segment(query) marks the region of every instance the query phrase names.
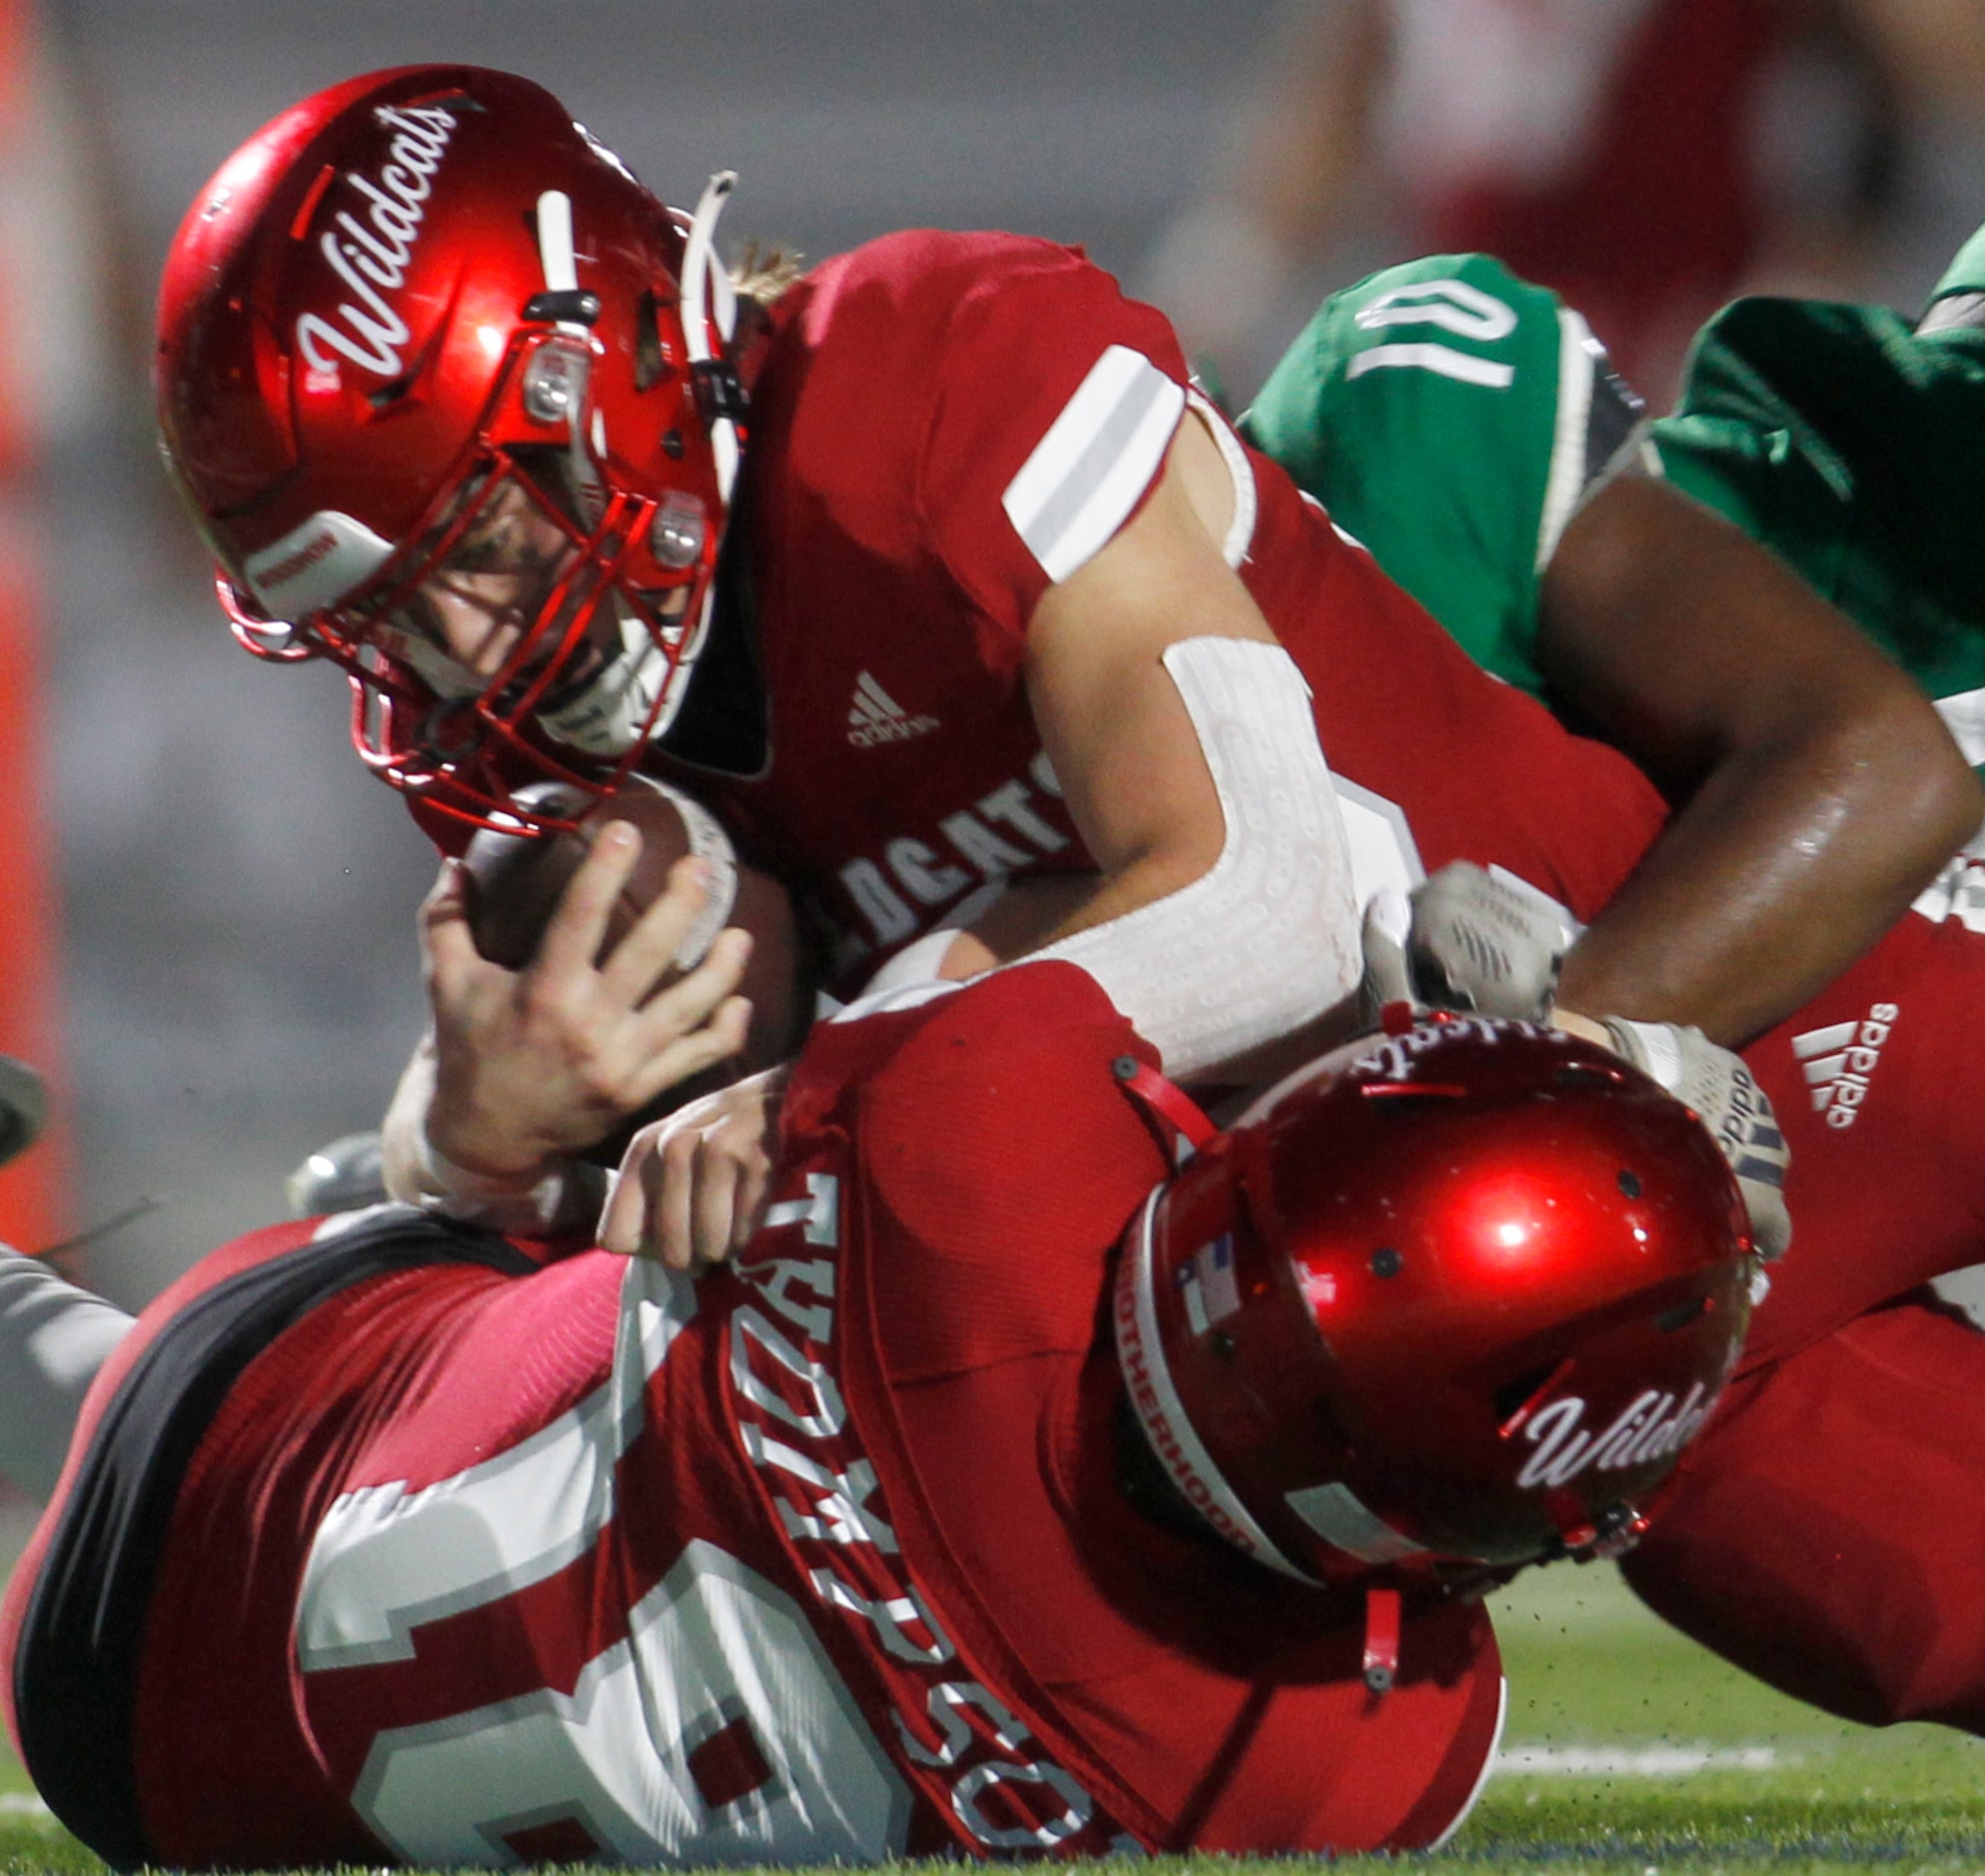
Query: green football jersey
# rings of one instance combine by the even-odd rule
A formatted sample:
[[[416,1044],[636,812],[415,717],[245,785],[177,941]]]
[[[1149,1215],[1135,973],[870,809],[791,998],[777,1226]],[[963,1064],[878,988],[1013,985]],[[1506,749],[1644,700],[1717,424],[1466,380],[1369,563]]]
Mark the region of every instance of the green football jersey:
[[[1562,528],[1585,494],[1629,449],[1641,407],[1613,373],[1579,315],[1487,256],[1438,256],[1382,271],[1328,301],[1272,375],[1242,423],[1243,434],[1281,465],[1488,669],[1536,695],[1543,690],[1535,656],[1539,581]]]
[[[1538,580],[1566,520],[1618,452],[1636,407],[1575,314],[1483,256],[1443,256],[1384,271],[1329,301],[1273,374],[1242,426],[1489,670],[1541,696],[1535,656]],[[1725,308],[1698,336],[1677,411],[1645,430],[1653,466],[1777,552],[1881,644],[1930,692],[1970,760],[1985,770],[1985,559],[1970,535],[1985,479],[1985,330],[1916,333],[1903,317],[1877,308],[1752,298]],[[1938,291],[1974,291],[1985,281],[1985,230]]]
[[[1770,546],[1892,654],[1930,692],[1973,764],[1985,763],[1985,556],[1976,533],[1985,504],[1985,332],[1966,330],[1918,335],[1907,320],[1883,309],[1753,298],[1725,308],[1698,336],[1677,413],[1652,427],[1661,465],[1671,479]]]

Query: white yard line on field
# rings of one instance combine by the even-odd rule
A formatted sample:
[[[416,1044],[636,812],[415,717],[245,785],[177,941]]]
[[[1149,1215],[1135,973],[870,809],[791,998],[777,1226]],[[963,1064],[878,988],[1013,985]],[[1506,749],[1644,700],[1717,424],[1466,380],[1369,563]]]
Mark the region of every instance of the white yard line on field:
[[[1766,1770],[1797,1763],[1797,1755],[1783,1754],[1770,1745],[1617,1747],[1566,1748],[1516,1745],[1499,1752],[1495,1769],[1500,1776],[1532,1775],[1676,1777],[1710,1769]]]
[[[37,1795],[25,1793],[0,1793],[0,1815],[21,1815],[46,1818],[52,1815],[44,1801]]]

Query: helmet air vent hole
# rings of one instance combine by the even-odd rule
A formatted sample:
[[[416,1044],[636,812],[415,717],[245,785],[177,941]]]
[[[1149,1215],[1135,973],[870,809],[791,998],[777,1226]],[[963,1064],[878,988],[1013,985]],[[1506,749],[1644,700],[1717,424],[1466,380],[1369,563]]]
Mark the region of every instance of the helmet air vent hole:
[[[1673,1334],[1687,1327],[1713,1308],[1711,1298],[1699,1297],[1658,1314],[1655,1319],[1656,1328],[1663,1333]]]
[[[1629,1199],[1639,1199],[1643,1192],[1642,1182],[1637,1175],[1629,1169],[1621,1169],[1616,1176],[1616,1182],[1621,1193]]]
[[[1381,1279],[1390,1279],[1399,1275],[1404,1267],[1404,1257],[1395,1247],[1381,1247],[1372,1254],[1370,1264],[1371,1271]]]
[[[661,441],[662,453],[672,461],[680,461],[684,455],[685,447],[683,436],[680,430],[672,429],[665,433]]]
[[[660,331],[659,305],[652,291],[644,291],[638,300],[634,328],[634,389],[642,394],[672,376],[672,365]]]

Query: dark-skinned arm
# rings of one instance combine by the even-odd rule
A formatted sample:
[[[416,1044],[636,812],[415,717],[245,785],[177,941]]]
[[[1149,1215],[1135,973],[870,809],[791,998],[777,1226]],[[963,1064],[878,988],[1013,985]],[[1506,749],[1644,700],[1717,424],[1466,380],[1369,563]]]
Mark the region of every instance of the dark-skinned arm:
[[[1924,693],[1847,619],[1764,548],[1665,482],[1637,474],[1620,476],[1595,494],[1568,526],[1543,580],[1537,657],[1555,705],[1634,758],[1677,806],[1673,821],[1565,963],[1558,997],[1571,1010],[1699,1025],[1713,1040],[1734,1047],[1788,1016],[1855,959],[1897,918],[1985,817],[1985,795]]]

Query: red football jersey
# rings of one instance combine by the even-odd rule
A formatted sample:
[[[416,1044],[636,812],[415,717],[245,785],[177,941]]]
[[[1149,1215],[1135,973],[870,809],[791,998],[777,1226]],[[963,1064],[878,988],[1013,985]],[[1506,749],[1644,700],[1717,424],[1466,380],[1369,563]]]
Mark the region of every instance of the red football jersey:
[[[1138,1042],[1083,973],[1049,963],[817,1032],[787,1095],[785,1160],[767,1224],[742,1261],[700,1283],[592,1251],[525,1270],[494,1239],[475,1261],[378,1264],[406,1234],[449,1235],[405,1212],[365,1215],[310,1244],[309,1226],[277,1228],[219,1254],[148,1312],[93,1395],[84,1441],[8,1599],[18,1738],[59,1815],[122,1858],[188,1865],[558,1860],[808,1863],[937,1853],[1094,1855],[1117,1847],[1359,1851],[1430,1843],[1465,1811],[1497,1735],[1501,1680],[1487,1616],[1454,1604],[1408,1620],[1395,1690],[1366,1690],[1360,1611],[1136,1512],[1115,1482],[1118,1390],[1103,1308],[1117,1235],[1166,1159],[1109,1068]],[[229,1386],[211,1385],[248,1297],[319,1267],[316,1301],[268,1303]],[[130,1665],[72,1703],[74,1660],[120,1626],[132,1631]],[[90,1603],[108,1577],[141,1565],[142,1607]],[[136,1558],[149,1477],[171,1481],[150,1552]],[[149,1462],[141,1444],[149,1406],[168,1426]],[[376,1261],[354,1281],[338,1262],[363,1250]]]
[[[1020,237],[919,232],[890,236],[817,267],[785,295],[755,392],[727,581],[754,621],[770,718],[766,767],[746,780],[678,766],[849,939],[842,988],[991,876],[1090,866],[1037,738],[1020,674],[1028,622],[1039,596],[1106,541],[1147,496],[1186,402],[1186,369],[1168,323],[1075,251]],[[1485,675],[1277,468],[1227,435],[1238,511],[1228,554],[1312,685],[1325,757],[1351,784],[1362,888],[1418,875],[1399,809],[1410,811],[1426,868],[1461,853],[1502,863],[1588,917],[1661,822],[1655,793],[1623,759],[1578,743],[1536,706]]]

